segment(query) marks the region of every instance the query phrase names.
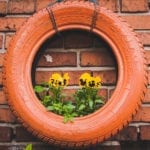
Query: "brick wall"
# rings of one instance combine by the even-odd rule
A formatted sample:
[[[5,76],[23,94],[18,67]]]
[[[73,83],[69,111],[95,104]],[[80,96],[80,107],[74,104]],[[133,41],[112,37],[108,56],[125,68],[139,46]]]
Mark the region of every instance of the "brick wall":
[[[35,63],[33,70],[35,70],[35,66],[36,64],[36,73],[32,73],[33,82],[39,83],[47,80],[52,72],[68,72],[71,77],[70,86],[75,87],[77,84],[77,80],[80,74],[86,71],[91,72],[95,75],[100,75],[103,81],[102,85],[101,94],[102,95],[109,99],[115,88],[117,80],[117,66],[115,58],[110,47],[101,39],[95,35],[80,31],[69,31],[61,33],[61,36],[57,35],[43,43],[41,48],[35,59]],[[22,24],[28,18],[37,11],[45,7],[49,4],[50,0],[0,0],[0,150],[22,150],[27,143],[33,143],[35,150],[44,150],[57,149],[42,142],[28,133],[16,119],[9,107],[3,90],[2,77],[3,59],[10,41],[16,31]],[[146,150],[150,149],[150,85],[147,88],[147,92],[141,108],[130,124],[114,137],[111,138],[107,141],[91,149],[98,150]],[[150,14],[149,7],[150,1],[146,0],[100,0],[101,5],[113,11],[126,20],[134,29],[143,43],[148,61],[147,68],[150,75],[149,67],[150,63]],[[46,59],[46,56],[50,56],[51,60]],[[149,76],[149,85],[150,84],[150,78]]]

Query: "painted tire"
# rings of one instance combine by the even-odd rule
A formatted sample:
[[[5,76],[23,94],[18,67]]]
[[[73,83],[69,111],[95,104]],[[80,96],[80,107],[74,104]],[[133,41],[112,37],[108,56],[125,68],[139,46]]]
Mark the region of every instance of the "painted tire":
[[[31,79],[31,70],[33,61],[36,54],[43,42],[54,35],[55,31],[49,17],[47,9],[44,9],[40,11],[28,20],[20,29],[14,37],[10,44],[5,58],[4,67],[4,85],[10,106],[17,117],[28,130],[41,139],[55,145],[74,147],[85,146],[101,142],[115,134],[131,121],[132,117],[138,109],[142,99],[143,99],[146,88],[147,81],[146,64],[145,66],[144,51],[142,45],[135,34],[129,26],[113,13],[100,6],[97,18],[96,24],[92,32],[103,38],[103,39],[109,43],[117,60],[118,66],[118,81],[114,93],[104,107],[94,113],[87,116],[75,119],[74,123],[63,124],[63,117],[47,111],[44,106],[41,105],[34,92]],[[61,31],[72,29],[79,29],[89,31],[91,25],[94,9],[93,4],[86,2],[67,2],[54,5],[51,9],[54,15],[58,30]]]

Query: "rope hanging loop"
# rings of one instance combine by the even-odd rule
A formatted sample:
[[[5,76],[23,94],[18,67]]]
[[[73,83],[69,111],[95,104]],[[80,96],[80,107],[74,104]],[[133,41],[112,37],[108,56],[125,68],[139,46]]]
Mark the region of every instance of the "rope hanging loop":
[[[53,1],[49,4],[48,5],[49,8],[46,8],[47,11],[49,15],[49,17],[52,23],[53,27],[53,30],[54,28],[57,34],[59,32],[57,26],[55,19],[54,13],[53,12],[51,8],[54,4],[68,1],[70,0],[55,0]],[[94,27],[95,27],[96,23],[99,10],[99,6],[100,6],[99,0],[82,0],[84,1],[88,1],[94,4],[94,10],[91,23],[90,34],[92,32]],[[81,1],[79,0],[73,0],[76,1]]]

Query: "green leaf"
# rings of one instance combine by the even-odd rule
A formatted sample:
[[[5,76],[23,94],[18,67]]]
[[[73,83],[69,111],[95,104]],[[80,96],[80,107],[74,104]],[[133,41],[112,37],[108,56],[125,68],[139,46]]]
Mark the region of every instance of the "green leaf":
[[[39,86],[35,86],[34,89],[34,90],[36,93],[40,93],[44,91],[44,88],[43,87],[38,85]]]
[[[48,105],[47,110],[52,111],[54,110],[54,106],[49,106]]]
[[[96,99],[95,102],[96,103],[100,104],[104,104],[104,101],[100,99]]]
[[[77,117],[79,115],[75,112],[74,112],[71,114],[73,117]]]
[[[95,103],[91,100],[90,99],[89,104],[90,109],[92,109],[94,104]]]
[[[71,110],[75,109],[75,106],[73,104],[69,104],[68,103],[67,108]]]
[[[82,103],[79,107],[80,112],[81,111],[85,109],[83,108],[87,107],[83,104]]]
[[[74,122],[74,117],[72,116],[71,115],[68,119],[68,121],[73,122]]]
[[[44,101],[48,102],[49,101],[50,101],[51,96],[47,95],[49,96],[44,96]]]
[[[68,116],[64,116],[64,118],[63,122],[66,123],[69,121],[69,117]]]
[[[32,150],[32,144],[28,144],[25,149],[26,150]]]

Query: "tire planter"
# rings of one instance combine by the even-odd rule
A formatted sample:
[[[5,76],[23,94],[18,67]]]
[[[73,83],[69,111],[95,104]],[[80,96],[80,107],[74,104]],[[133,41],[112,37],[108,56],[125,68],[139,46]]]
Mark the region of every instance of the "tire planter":
[[[47,39],[53,36],[56,32],[51,21],[50,21],[47,9],[41,10],[27,21],[20,29],[14,37],[10,44],[5,58],[4,67],[4,85],[8,98],[9,103],[13,111],[17,117],[28,130],[36,136],[49,143],[61,146],[77,147],[95,144],[109,138],[110,136],[115,134],[131,121],[132,117],[138,109],[142,99],[143,99],[146,88],[147,81],[146,64],[145,66],[144,51],[137,37],[128,24],[127,24],[114,14],[104,8],[100,7],[95,25],[92,32],[103,38],[103,39],[109,43],[117,60],[118,66],[118,81],[114,93],[107,103],[99,110],[94,113],[87,116],[75,119],[74,123],[63,124],[63,117],[47,111],[45,107],[41,105],[34,92],[31,79],[31,70],[33,61],[36,54],[43,42]],[[94,11],[94,5],[88,2],[68,2],[57,4],[48,9],[51,9],[54,15],[58,31],[62,31],[72,29],[78,29],[90,31],[92,19]]]

